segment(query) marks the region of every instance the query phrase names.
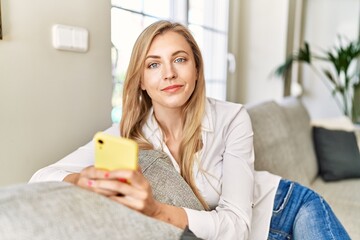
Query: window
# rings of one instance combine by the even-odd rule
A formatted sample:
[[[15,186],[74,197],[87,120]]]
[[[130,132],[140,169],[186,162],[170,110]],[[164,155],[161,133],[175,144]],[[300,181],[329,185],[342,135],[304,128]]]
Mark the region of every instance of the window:
[[[138,36],[145,27],[158,20],[163,19],[180,22],[189,27],[201,49],[204,59],[207,96],[223,100],[225,100],[226,96],[227,58],[227,40],[228,18],[228,0],[221,1],[211,0],[159,0],[155,1],[149,0],[112,0],[111,19],[111,29],[113,73],[114,88],[112,99],[112,121],[115,123],[120,121],[121,115],[122,93],[122,86],[133,46]]]

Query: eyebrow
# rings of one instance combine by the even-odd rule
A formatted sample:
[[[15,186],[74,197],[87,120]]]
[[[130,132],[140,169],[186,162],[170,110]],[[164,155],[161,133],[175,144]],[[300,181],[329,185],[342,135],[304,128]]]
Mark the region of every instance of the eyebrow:
[[[189,55],[186,51],[182,50],[179,50],[175,52],[171,55],[174,56],[180,53],[186,53],[184,54]],[[151,58],[160,59],[161,57],[157,55],[148,55],[145,59],[145,60],[149,58]]]

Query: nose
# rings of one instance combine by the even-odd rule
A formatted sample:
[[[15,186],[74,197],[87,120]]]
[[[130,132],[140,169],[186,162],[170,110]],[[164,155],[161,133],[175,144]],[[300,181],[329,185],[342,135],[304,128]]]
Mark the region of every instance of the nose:
[[[166,80],[170,80],[175,79],[177,75],[176,72],[176,71],[172,65],[173,64],[166,64],[163,69],[163,79]]]

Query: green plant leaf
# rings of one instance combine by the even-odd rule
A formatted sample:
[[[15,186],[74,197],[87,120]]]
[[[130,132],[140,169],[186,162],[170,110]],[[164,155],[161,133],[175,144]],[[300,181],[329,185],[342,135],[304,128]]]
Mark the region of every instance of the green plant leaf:
[[[309,64],[311,64],[311,59],[312,55],[311,53],[309,44],[306,41],[304,44],[304,47],[299,49],[299,51],[297,55],[296,56],[296,60],[299,61],[305,62]]]
[[[298,52],[287,57],[285,63],[276,68],[274,72],[275,72],[275,75],[282,77],[284,77],[286,74],[291,68],[294,61],[300,62],[304,62],[308,64],[311,64],[311,55],[309,43],[305,42],[304,47],[299,49],[299,51]]]
[[[354,60],[359,56],[360,56],[360,46],[359,42],[349,42],[346,46],[335,47],[329,51],[327,53],[329,60],[334,66],[339,76],[341,72],[344,72],[347,77],[348,73],[348,70],[351,63]],[[335,54],[332,53],[333,50]]]
[[[334,77],[330,71],[326,69],[323,70],[324,73],[330,81],[331,82],[336,86],[338,85]]]
[[[294,57],[293,56],[289,56],[285,62],[285,63],[281,65],[277,68],[275,70],[275,75],[283,77],[285,76],[288,70],[290,70],[291,67],[294,60]]]

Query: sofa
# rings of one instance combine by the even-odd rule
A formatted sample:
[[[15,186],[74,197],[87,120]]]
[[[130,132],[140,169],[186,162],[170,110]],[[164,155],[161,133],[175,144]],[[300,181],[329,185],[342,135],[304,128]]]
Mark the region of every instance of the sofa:
[[[144,216],[95,193],[81,189],[70,184],[57,182],[21,184],[0,189],[0,239],[14,239],[18,240],[27,239],[78,239],[196,239],[194,236],[173,226]],[[280,102],[268,101],[253,105],[246,105],[251,119],[254,131],[255,165],[256,170],[265,170],[300,183],[313,189],[323,196],[329,203],[349,233],[353,240],[360,239],[360,178],[355,178],[332,181],[324,181],[320,173],[313,138],[313,128],[310,122],[310,117],[300,99],[288,98]],[[140,165],[145,176],[149,179],[155,198],[172,205],[188,207],[201,210],[202,206],[196,198],[191,190],[176,173],[169,160],[163,153],[151,150],[139,152]]]
[[[286,98],[280,101],[268,101],[253,105],[247,106],[252,121],[254,133],[255,165],[255,170],[265,170],[281,176],[298,182],[316,191],[326,199],[351,237],[351,239],[360,240],[360,178],[346,178],[333,181],[325,181],[321,175],[319,170],[318,157],[314,141],[313,126],[307,110],[301,100],[296,98]]]
[[[190,231],[180,229],[174,226],[141,214],[100,195],[64,182],[42,182],[38,183],[21,184],[0,188],[0,240],[7,240],[96,240],[108,239],[115,240],[151,240],[155,239],[162,240],[194,240],[199,239]],[[150,181],[154,197],[159,201],[167,204],[201,210],[205,210],[188,185],[176,171],[168,157],[162,152],[151,150],[141,150],[139,154],[139,164],[145,177]]]

